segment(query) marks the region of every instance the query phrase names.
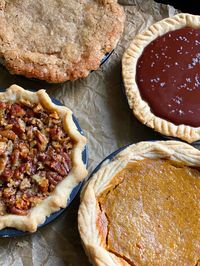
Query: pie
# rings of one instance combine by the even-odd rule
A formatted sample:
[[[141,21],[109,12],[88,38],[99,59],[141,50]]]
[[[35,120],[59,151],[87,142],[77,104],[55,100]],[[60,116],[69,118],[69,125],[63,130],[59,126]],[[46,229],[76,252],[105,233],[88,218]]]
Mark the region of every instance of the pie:
[[[184,265],[197,266],[200,262],[200,172],[200,151],[187,144],[176,141],[158,141],[156,142],[143,142],[130,146],[122,151],[107,164],[102,166],[93,176],[82,192],[80,209],[79,210],[79,231],[86,251],[93,265],[107,265],[111,266],[124,265],[160,265],[165,266]]]
[[[61,208],[66,207],[68,199],[73,188],[87,175],[87,171],[82,159],[82,153],[86,144],[86,138],[79,133],[73,120],[71,111],[66,107],[54,105],[44,89],[36,92],[30,92],[16,85],[13,85],[4,92],[0,93],[0,229],[7,227],[13,227],[25,231],[35,232],[39,224],[42,224],[47,216]]]
[[[177,137],[188,142],[192,142],[200,140],[200,49],[200,16],[185,14],[179,14],[171,18],[167,18],[152,25],[144,32],[135,37],[130,46],[126,51],[123,57],[123,75],[126,92],[130,107],[137,118],[143,123],[164,135],[168,136]]]
[[[112,51],[116,45],[123,31],[125,18],[125,14],[122,7],[117,2],[117,0],[24,0],[0,0],[0,56],[2,64],[13,74],[18,74],[23,75],[29,78],[36,78],[48,81],[48,82],[57,83],[84,77],[88,75],[91,70],[97,70],[102,59],[105,54]]]

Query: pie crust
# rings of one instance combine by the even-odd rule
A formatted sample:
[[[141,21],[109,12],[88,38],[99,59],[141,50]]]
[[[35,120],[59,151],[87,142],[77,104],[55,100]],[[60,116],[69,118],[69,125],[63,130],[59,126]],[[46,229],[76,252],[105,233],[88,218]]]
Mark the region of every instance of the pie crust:
[[[159,117],[153,114],[147,102],[142,99],[139,89],[136,82],[136,70],[137,62],[142,53],[144,48],[150,43],[158,37],[163,35],[168,32],[182,28],[188,26],[195,28],[199,28],[200,20],[200,16],[191,15],[189,14],[181,13],[173,17],[164,19],[156,23],[149,27],[146,31],[136,36],[124,54],[122,62],[122,71],[126,94],[127,96],[129,105],[137,119],[141,121],[142,123],[166,136],[170,136],[179,138],[190,143],[191,143],[200,139],[200,127],[194,127],[182,124],[180,125],[176,125],[173,123]]]
[[[110,188],[110,183],[113,177],[126,167],[128,163],[142,160],[147,158],[154,159],[167,159],[189,166],[200,167],[200,151],[196,149],[188,144],[176,141],[156,141],[154,142],[142,142],[129,146],[114,157],[111,161],[106,163],[94,174],[89,182],[85,186],[81,194],[81,202],[78,215],[78,224],[80,235],[82,239],[85,250],[91,262],[95,265],[107,265],[111,266],[122,265],[130,265],[128,261],[124,259],[122,255],[120,256],[109,251],[107,249],[105,245],[105,238],[102,234],[102,230],[98,226],[98,218],[101,211],[98,200],[99,196]],[[132,217],[131,215],[126,217]]]
[[[29,78],[36,78],[48,81],[54,83],[58,83],[85,77],[93,70],[98,69],[104,55],[114,49],[123,31],[125,18],[125,14],[122,7],[117,2],[117,0],[94,0],[90,1],[74,0],[63,1],[47,0],[19,0],[15,1],[9,0],[0,0],[0,23],[1,27],[0,32],[0,53],[1,61],[12,74],[16,74],[23,75]]]
[[[28,214],[24,216],[13,214],[6,214],[0,217],[0,229],[7,227],[12,227],[20,230],[25,231],[33,232],[37,230],[38,225],[42,224],[45,221],[46,217],[62,208],[66,207],[71,192],[75,186],[76,186],[86,177],[87,173],[86,167],[82,160],[82,153],[85,148],[86,143],[86,139],[78,130],[73,120],[72,111],[66,107],[62,106],[58,106],[53,103],[48,95],[44,90],[40,90],[36,92],[31,92],[24,89],[16,85],[13,85],[6,90],[6,92],[0,92],[0,102],[12,102],[16,103],[18,102],[27,101],[36,104],[40,103],[44,108],[45,110],[52,111],[56,111],[62,121],[64,129],[72,140],[73,142],[73,147],[71,155],[72,167],[69,173],[56,186],[49,196],[44,199],[34,207],[29,210]]]

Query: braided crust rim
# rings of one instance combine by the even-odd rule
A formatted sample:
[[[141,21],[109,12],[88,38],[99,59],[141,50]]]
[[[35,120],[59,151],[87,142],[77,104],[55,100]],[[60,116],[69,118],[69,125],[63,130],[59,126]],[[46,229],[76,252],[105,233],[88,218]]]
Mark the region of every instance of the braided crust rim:
[[[126,261],[107,251],[96,224],[98,214],[100,210],[98,205],[97,198],[102,192],[108,188],[110,182],[114,176],[126,166],[128,162],[140,160],[147,158],[165,158],[179,162],[183,162],[186,166],[200,166],[200,151],[188,144],[176,141],[157,141],[153,142],[141,142],[137,144],[130,145],[114,157],[112,161],[101,167],[99,171],[93,175],[91,179],[84,188],[81,194],[81,202],[78,214],[78,224],[79,232],[83,242],[83,245],[88,256],[93,265],[104,266],[114,266],[129,265]]]
[[[152,25],[144,32],[136,36],[134,40],[131,43],[129,47],[125,52],[123,56],[122,65],[122,72],[125,88],[126,93],[128,100],[129,105],[137,119],[144,124],[153,129],[164,135],[169,136],[176,137],[188,142],[191,143],[200,139],[200,127],[193,127],[182,124],[178,126],[166,120],[156,116],[152,113],[149,106],[147,102],[142,99],[135,79],[136,73],[136,68],[138,59],[142,53],[144,48],[152,41],[156,38],[170,31],[182,28],[183,27],[188,26],[196,28],[200,28],[200,16],[192,15],[184,13],[177,14],[173,17],[164,19]]]
[[[30,210],[28,216],[21,216],[12,214],[8,214],[0,217],[0,230],[6,227],[12,227],[24,231],[35,232],[40,224],[44,223],[46,217],[62,208],[66,208],[70,194],[74,187],[86,177],[87,173],[86,167],[82,160],[82,153],[85,147],[86,143],[86,138],[80,134],[73,120],[72,115],[72,111],[64,106],[58,106],[53,103],[48,95],[44,90],[40,90],[36,92],[31,92],[24,89],[16,85],[13,85],[7,89],[6,92],[0,93],[0,101],[12,101],[27,100],[33,103],[39,103],[48,110],[52,110],[57,111],[63,122],[64,129],[72,139],[75,143],[72,153],[72,163],[73,167],[67,176],[57,185],[52,193],[45,199],[35,207]]]

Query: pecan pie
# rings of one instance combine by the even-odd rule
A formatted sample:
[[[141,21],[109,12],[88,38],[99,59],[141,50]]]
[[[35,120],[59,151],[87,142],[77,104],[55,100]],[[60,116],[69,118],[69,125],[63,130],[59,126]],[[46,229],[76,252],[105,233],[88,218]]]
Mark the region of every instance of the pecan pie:
[[[8,227],[7,226],[29,231],[36,231],[38,224],[42,223],[46,217],[60,208],[66,206],[68,198],[72,189],[86,176],[87,172],[82,161],[82,152],[85,146],[85,137],[79,133],[73,121],[71,111],[67,108],[54,105],[44,90],[33,93],[25,90],[13,84],[6,92],[0,94],[0,218],[0,228]]]
[[[186,265],[197,266],[200,260],[200,180],[200,151],[185,143],[174,141],[161,141],[157,142],[143,142],[130,146],[118,154],[112,161],[101,167],[99,171],[95,174],[82,192],[81,203],[79,211],[79,229],[86,251],[94,265],[107,265],[111,266],[122,265]]]
[[[125,15],[122,7],[118,5],[117,0],[24,0],[0,0],[0,55],[2,62],[11,73],[23,75],[27,77],[32,77],[55,83],[79,78],[87,76],[91,70],[97,70],[102,59],[105,54],[113,50],[117,43],[122,33],[124,25]]]
[[[185,14],[179,14],[173,17],[165,19],[154,24],[147,30],[143,33],[135,37],[135,38],[125,53],[123,59],[123,75],[126,92],[130,106],[137,118],[143,123],[161,133],[168,136],[178,137],[188,142],[193,142],[200,139],[200,73],[200,16]]]

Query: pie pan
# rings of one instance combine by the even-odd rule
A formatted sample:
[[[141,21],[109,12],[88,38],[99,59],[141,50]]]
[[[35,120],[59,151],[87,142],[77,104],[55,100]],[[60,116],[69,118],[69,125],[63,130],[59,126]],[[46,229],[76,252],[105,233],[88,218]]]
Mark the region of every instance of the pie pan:
[[[100,66],[104,64],[109,58],[112,54],[114,50],[113,50],[110,52],[105,54],[101,61]]]
[[[198,87],[199,63],[197,64],[199,53],[199,39],[200,33],[199,22],[200,16],[183,13],[180,13],[172,17],[166,18],[155,23],[143,32],[135,36],[129,47],[124,54],[122,62],[122,72],[124,83],[129,105],[137,119],[147,126],[164,135],[174,137],[190,143],[200,140],[200,127],[198,102],[199,96],[199,92]]]
[[[83,245],[90,261],[95,265],[147,265],[176,265],[180,258],[181,264],[189,264],[190,257],[186,254],[190,254],[191,241],[198,244],[191,250],[193,263],[190,265],[197,265],[199,258],[198,246],[200,242],[195,237],[199,235],[198,216],[199,207],[197,202],[199,197],[198,189],[199,183],[198,179],[199,175],[199,151],[191,146],[182,142],[172,141],[146,141],[123,147],[111,154],[99,164],[92,174],[89,182],[82,191],[78,217],[79,232],[83,242]],[[186,205],[188,205],[187,211],[192,213],[189,220],[184,219],[184,211],[181,211],[182,207],[186,209]],[[182,225],[179,221],[184,221],[185,232],[179,239],[176,234],[183,232],[181,229]],[[193,240],[189,237],[193,235],[188,233],[187,229],[193,231],[195,236]],[[189,193],[188,187],[195,189],[195,193]],[[189,179],[196,183],[186,183]],[[151,215],[151,207],[156,211]],[[153,249],[150,253],[144,251]],[[163,214],[164,222],[160,218]],[[158,237],[163,234],[162,240]],[[188,197],[184,197],[188,191]],[[190,221],[194,227],[189,225]],[[181,247],[182,243],[186,248]],[[154,226],[157,222],[159,226]],[[163,241],[163,246],[159,243]],[[169,252],[165,253],[166,248]],[[170,229],[166,230],[168,226]],[[158,250],[156,242],[158,243]]]
[[[123,32],[125,19],[125,13],[123,7],[118,4],[116,0],[102,0],[80,1],[63,1],[55,0],[51,2],[44,0],[40,1],[36,0],[25,0],[19,3],[11,0],[1,2],[1,26],[0,37],[1,63],[13,74],[22,75],[28,78],[35,78],[46,81],[50,83],[62,83],[69,80],[74,80],[87,77],[91,71],[98,69],[105,54],[111,52],[116,46]],[[31,20],[31,26],[26,22]],[[44,7],[48,5],[48,9]]]
[[[82,181],[73,189],[69,197],[66,208],[62,208],[58,211],[53,213],[48,217],[46,219],[44,223],[38,226],[38,228],[40,228],[46,225],[54,220],[63,213],[73,200],[78,193],[83,183],[83,181]],[[21,236],[26,235],[31,233],[27,232],[26,232],[12,228],[7,228],[0,230],[0,237],[10,237]],[[82,160],[84,164],[87,168],[88,162],[88,147],[86,144],[85,148],[82,153]],[[79,132],[83,135],[84,135],[84,133],[80,126],[80,125],[76,117],[73,114],[73,120]],[[64,105],[59,101],[56,99],[51,97],[52,102],[57,105],[62,106]],[[1,88],[0,91],[1,92],[5,91],[6,90]]]

